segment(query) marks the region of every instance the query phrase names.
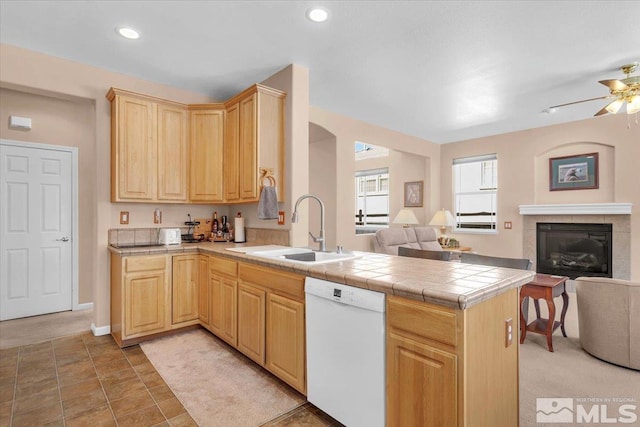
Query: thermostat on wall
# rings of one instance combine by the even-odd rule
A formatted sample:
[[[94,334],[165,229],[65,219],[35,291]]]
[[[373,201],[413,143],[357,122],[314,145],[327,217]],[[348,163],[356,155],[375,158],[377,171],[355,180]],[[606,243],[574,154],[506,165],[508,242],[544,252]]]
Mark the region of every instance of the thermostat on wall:
[[[32,122],[31,118],[15,116],[10,116],[9,121],[9,127],[13,129],[15,129],[30,130],[32,126]]]

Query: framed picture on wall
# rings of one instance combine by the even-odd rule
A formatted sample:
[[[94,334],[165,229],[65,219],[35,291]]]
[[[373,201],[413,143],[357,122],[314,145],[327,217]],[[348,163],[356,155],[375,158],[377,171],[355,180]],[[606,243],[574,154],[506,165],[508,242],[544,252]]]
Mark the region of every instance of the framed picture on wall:
[[[404,207],[423,207],[423,181],[415,181],[413,182],[404,182]]]
[[[550,191],[590,189],[595,189],[599,188],[598,177],[598,153],[590,153],[577,155],[552,158],[549,159],[549,169]]]

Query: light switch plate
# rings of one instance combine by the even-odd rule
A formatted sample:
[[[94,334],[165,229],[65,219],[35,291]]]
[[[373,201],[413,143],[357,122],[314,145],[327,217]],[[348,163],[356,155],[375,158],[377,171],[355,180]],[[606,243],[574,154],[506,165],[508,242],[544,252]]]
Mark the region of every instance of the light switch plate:
[[[278,225],[284,225],[285,221],[285,216],[284,218],[285,212],[283,211],[279,211],[278,216]]]
[[[120,224],[129,224],[129,212],[127,211],[120,211]]]
[[[504,224],[504,229],[512,229],[512,222],[510,221],[505,221]]]

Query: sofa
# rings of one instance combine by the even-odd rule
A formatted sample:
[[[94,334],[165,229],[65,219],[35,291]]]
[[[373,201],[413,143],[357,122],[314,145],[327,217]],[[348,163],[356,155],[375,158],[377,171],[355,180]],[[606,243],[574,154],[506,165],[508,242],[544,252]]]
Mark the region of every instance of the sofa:
[[[374,242],[374,251],[378,253],[384,253],[394,255],[398,255],[398,247],[406,247],[416,249],[423,249],[437,251],[443,250],[437,240],[437,236],[433,227],[413,227],[411,228],[391,228],[378,230],[375,234]]]
[[[584,350],[594,356],[608,362],[636,370],[640,370],[640,282],[633,282],[625,280],[591,277],[580,277],[575,279],[580,341]]]

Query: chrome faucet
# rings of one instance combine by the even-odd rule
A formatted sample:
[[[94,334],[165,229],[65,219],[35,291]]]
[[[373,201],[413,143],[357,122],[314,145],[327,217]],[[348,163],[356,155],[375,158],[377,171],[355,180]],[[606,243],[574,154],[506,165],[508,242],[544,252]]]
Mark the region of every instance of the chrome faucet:
[[[292,214],[292,223],[298,223],[298,206],[303,199],[309,198],[313,198],[319,203],[320,207],[320,231],[318,237],[314,236],[310,231],[309,234],[315,243],[319,243],[319,251],[326,252],[326,247],[324,235],[324,223],[325,207],[323,202],[316,196],[310,194],[306,194],[298,198],[295,204],[294,210]]]

